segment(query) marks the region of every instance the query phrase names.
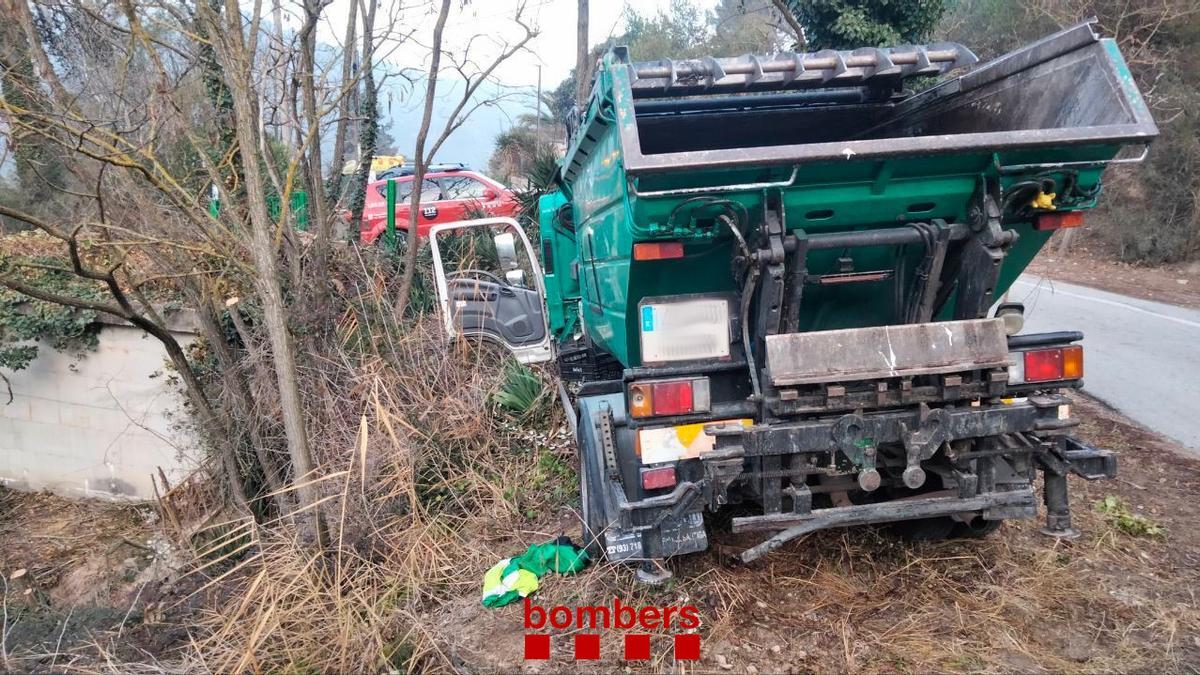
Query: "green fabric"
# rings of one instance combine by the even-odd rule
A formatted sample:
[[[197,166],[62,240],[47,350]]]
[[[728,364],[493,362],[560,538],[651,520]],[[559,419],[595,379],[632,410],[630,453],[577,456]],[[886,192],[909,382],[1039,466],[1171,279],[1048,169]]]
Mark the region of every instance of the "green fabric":
[[[540,577],[552,570],[560,574],[573,574],[583,569],[590,560],[587,552],[574,545],[568,537],[559,537],[557,540],[531,545],[520,557],[503,559],[484,574],[482,599],[483,605],[490,608],[503,606],[529,595],[538,589]]]
[[[484,577],[482,603],[487,607],[500,607],[527,596],[538,589],[538,576],[527,570],[519,568],[512,559],[504,559],[488,570]]]

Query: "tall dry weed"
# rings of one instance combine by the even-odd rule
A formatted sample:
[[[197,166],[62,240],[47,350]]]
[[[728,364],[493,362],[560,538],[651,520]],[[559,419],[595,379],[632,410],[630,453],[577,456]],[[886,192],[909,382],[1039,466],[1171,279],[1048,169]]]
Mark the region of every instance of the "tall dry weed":
[[[548,408],[543,416],[517,424],[490,400],[503,381],[506,356],[476,344],[460,343],[447,349],[440,324],[428,316],[399,322],[390,314],[388,275],[358,259],[359,273],[347,273],[340,279],[349,297],[334,329],[306,336],[310,367],[302,373],[318,469],[296,481],[313,485],[321,496],[318,503],[331,543],[324,551],[302,537],[292,514],[259,523],[248,517],[212,529],[191,573],[206,580],[199,590],[214,598],[198,623],[189,658],[192,667],[213,672],[305,671],[452,670],[455,657],[445,652],[427,618],[439,600],[477,588],[479,572],[499,557],[493,543],[512,535],[504,527],[564,496],[559,486],[529,480],[541,466],[566,466],[551,440],[562,438],[563,415]]]

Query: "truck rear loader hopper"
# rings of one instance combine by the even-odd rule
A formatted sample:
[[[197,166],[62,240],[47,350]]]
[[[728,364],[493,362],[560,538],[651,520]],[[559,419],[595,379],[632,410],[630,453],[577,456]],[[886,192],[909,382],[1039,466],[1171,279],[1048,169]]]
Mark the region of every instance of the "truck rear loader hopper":
[[[1077,226],[1099,197],[1104,167],[1141,157],[1157,130],[1115,45],[1084,22],[981,66],[967,48],[951,44],[634,63],[621,47],[604,56],[562,164],[558,190],[540,201],[540,238],[548,327],[564,378],[576,380],[583,521],[588,542],[614,560],[639,561],[646,581],[663,578],[662,558],[707,548],[704,512],[740,503],[732,530],[777,532],[741,557],[747,562],[808,531],[855,524],[892,523],[917,538],[986,535],[1002,520],[1037,515],[1036,472],[1043,473],[1048,534],[1071,535],[1065,476],[1072,472],[1090,479],[1115,476],[1115,456],[1072,439],[1069,390],[1083,385],[1082,334],[1020,334],[1022,307],[995,303],[1057,228]],[[950,78],[914,95],[905,83],[937,75]]]

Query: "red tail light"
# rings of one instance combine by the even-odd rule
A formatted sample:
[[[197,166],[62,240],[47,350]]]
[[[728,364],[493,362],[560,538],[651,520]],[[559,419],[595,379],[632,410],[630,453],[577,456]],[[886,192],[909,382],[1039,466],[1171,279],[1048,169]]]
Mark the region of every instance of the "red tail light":
[[[1023,352],[1023,382],[1043,382],[1061,380],[1074,380],[1083,378],[1083,347],[1076,344],[1061,348],[1044,349]]]
[[[1048,349],[1024,352],[1025,380],[1029,382],[1037,382],[1059,380],[1063,379],[1063,360],[1062,349]]]
[[[682,242],[644,242],[634,244],[633,249],[633,259],[637,261],[643,261],[667,259],[676,259],[684,257]]]
[[[693,411],[693,393],[691,380],[669,382],[652,384],[653,408],[654,412],[659,415],[685,414]]]
[[[1068,212],[1055,212],[1038,214],[1034,222],[1034,229],[1042,231],[1082,227],[1084,223],[1083,211],[1070,211]]]
[[[655,382],[641,382],[630,385],[629,394],[629,413],[636,418],[684,414],[710,410],[711,402],[708,377]]]
[[[641,482],[643,489],[649,490],[673,487],[676,483],[676,471],[674,466],[667,466],[655,468],[645,468],[641,469]]]

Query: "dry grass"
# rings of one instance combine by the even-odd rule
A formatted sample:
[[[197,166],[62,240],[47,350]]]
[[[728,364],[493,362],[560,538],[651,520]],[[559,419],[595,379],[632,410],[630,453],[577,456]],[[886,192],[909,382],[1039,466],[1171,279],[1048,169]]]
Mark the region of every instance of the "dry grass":
[[[463,347],[447,355],[438,344],[435,325],[423,323],[389,338],[387,352],[368,355],[336,376],[343,418],[320,437],[322,510],[335,546],[318,555],[290,521],[228,524],[210,544],[195,575],[208,579],[198,592],[209,595],[183,659],[189,669],[211,671],[507,671],[523,667],[521,609],[484,610],[479,603],[479,580],[488,566],[533,542],[578,529],[567,503],[573,500],[570,448],[562,448],[561,421],[551,409],[535,429],[515,423],[487,401],[503,370],[493,355]],[[1200,650],[1200,615],[1193,594],[1200,577],[1194,566],[1196,539],[1131,538],[1089,506],[1120,484],[1095,485],[1074,483],[1076,522],[1086,536],[1075,542],[1054,542],[1038,535],[1036,522],[1009,523],[992,539],[913,545],[871,528],[811,534],[751,567],[732,566],[724,553],[756,542],[750,538],[715,532],[712,552],[675,561],[676,581],[660,589],[637,586],[628,567],[601,563],[578,577],[546,579],[536,598],[543,605],[607,604],[615,597],[637,605],[696,605],[701,611],[707,668],[718,653],[737,668],[755,664],[760,672],[796,671],[941,672],[1194,672]],[[1200,468],[1163,468],[1158,455],[1122,465],[1126,482],[1136,485],[1172,469],[1180,479],[1152,497],[1180,507],[1200,486]],[[1085,434],[1130,456],[1145,452],[1145,440],[1117,427],[1090,421]],[[601,662],[575,669],[603,673],[621,667],[618,641],[604,641]],[[675,671],[666,634],[658,636],[651,671]],[[1172,533],[1183,532],[1194,508],[1156,514]],[[557,653],[569,653],[571,635],[555,636]],[[543,471],[544,457],[567,472]],[[1145,506],[1149,492],[1126,500]]]
[[[563,419],[548,403],[535,424],[519,424],[488,400],[502,380],[504,361],[496,352],[461,343],[448,353],[431,317],[402,326],[390,318],[389,287],[372,273],[354,290],[327,343],[308,345],[316,366],[304,373],[319,468],[306,478],[322,495],[319,507],[332,545],[323,554],[300,534],[294,516],[258,524],[248,517],[212,528],[192,574],[207,580],[196,592],[216,598],[201,615],[187,659],[190,666],[212,672],[259,671],[452,670],[456,664],[429,613],[448,598],[477,594],[482,571],[511,551],[492,544],[512,537],[507,525],[553,509],[572,493]]]

